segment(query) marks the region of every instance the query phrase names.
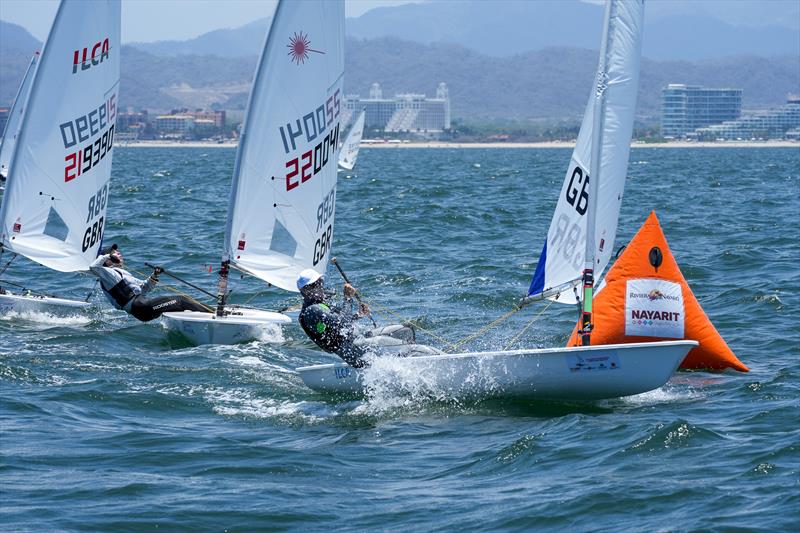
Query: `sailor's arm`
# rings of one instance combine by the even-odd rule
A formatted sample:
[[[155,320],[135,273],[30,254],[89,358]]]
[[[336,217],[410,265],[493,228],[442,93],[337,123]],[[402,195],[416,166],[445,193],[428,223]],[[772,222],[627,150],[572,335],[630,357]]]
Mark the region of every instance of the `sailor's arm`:
[[[353,320],[361,318],[369,314],[369,308],[365,303],[359,302],[358,311],[353,312],[353,301],[357,293],[357,289],[349,283],[345,283],[343,292],[344,294],[344,310],[351,316]]]
[[[164,270],[160,267],[155,267],[153,272],[141,285],[141,290],[140,294],[145,295],[157,286],[159,280],[158,275]]]
[[[108,288],[112,287],[118,283],[121,277],[115,270],[104,266],[104,264],[109,258],[111,254],[105,254],[97,257],[97,259],[90,264],[89,271],[100,279],[102,285]]]

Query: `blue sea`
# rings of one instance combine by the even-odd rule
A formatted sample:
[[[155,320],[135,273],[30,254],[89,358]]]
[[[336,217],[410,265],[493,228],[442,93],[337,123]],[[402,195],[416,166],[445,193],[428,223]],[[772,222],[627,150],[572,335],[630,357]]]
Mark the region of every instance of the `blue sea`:
[[[800,286],[800,148],[654,148],[633,148],[616,247],[630,240],[652,209],[656,211],[676,259],[707,314],[750,373],[678,372],[664,388],[637,396],[590,403],[454,400],[444,392],[414,386],[378,388],[364,400],[343,400],[314,393],[294,373],[296,366],[335,361],[310,343],[295,324],[243,345],[193,347],[167,335],[158,322],[144,324],[108,307],[102,295],[93,294],[95,306],[88,315],[64,318],[33,314],[0,316],[0,528],[4,531],[368,531],[799,531],[800,521],[800,334],[796,323]],[[408,149],[362,149],[355,172],[340,174],[333,253],[385,324],[403,318],[420,324],[423,342],[459,341],[510,310],[529,285],[570,156],[570,149]],[[214,291],[235,151],[228,148],[120,148],[116,149],[105,243],[118,242],[130,266],[147,275],[146,262],[163,265],[198,285]],[[20,258],[3,278],[42,291],[83,298],[93,289],[91,277],[56,273]],[[578,316],[573,306],[551,305],[514,346],[563,346]],[[298,302],[297,296],[236,275],[232,280],[235,301],[270,310]],[[467,349],[503,349],[543,308],[534,305],[465,345]],[[327,280],[338,286],[337,272],[329,268]],[[173,288],[203,297],[184,285]]]

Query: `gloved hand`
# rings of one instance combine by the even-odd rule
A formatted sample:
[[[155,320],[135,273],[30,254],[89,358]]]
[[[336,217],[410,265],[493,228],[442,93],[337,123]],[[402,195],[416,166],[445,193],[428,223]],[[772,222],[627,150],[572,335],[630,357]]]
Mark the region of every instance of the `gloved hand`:
[[[344,298],[348,299],[353,297],[356,293],[357,292],[356,288],[348,283],[344,283],[343,290]]]
[[[158,280],[158,276],[165,271],[164,270],[163,268],[159,266],[155,266],[153,272],[152,277],[154,280]]]

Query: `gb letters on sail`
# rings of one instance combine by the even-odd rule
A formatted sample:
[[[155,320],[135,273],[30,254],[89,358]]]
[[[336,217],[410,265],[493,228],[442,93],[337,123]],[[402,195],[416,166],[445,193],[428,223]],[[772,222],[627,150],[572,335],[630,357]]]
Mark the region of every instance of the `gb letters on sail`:
[[[85,270],[96,256],[101,243],[109,191],[120,66],[120,0],[98,0],[90,2],[63,0],[58,10],[35,73],[22,123],[10,162],[8,181],[0,215],[0,235],[4,246],[52,269],[65,272]]]
[[[363,110],[357,118],[352,127],[342,147],[338,162],[339,166],[347,170],[352,170],[355,166],[363,133],[365,118],[365,113]]]
[[[561,303],[576,303],[572,288],[580,279],[584,268],[590,172],[593,137],[600,142],[600,171],[595,226],[595,277],[599,277],[607,265],[612,255],[626,176],[637,93],[644,8],[642,0],[633,0],[625,2],[610,2],[607,17],[607,38],[601,51],[600,66],[586,109],[577,141],[542,252],[528,294],[528,298],[543,297],[556,298]],[[605,99],[595,99],[595,92],[605,90]],[[599,112],[595,114],[595,105],[601,105]],[[597,124],[595,117],[601,118]]]
[[[2,144],[0,144],[0,174],[3,178],[7,177],[10,164],[10,160],[15,146],[24,113],[26,108],[33,79],[39,59],[39,52],[36,52],[33,56],[20,86],[14,102],[10,111],[3,135]]]
[[[282,289],[296,291],[296,279],[300,271],[309,267],[324,273],[328,262],[333,230],[339,136],[343,101],[342,89],[344,65],[343,46],[344,22],[343,3],[320,0],[309,0],[288,5],[283,1],[278,4],[253,84],[235,168],[226,229],[225,255],[240,268]]]

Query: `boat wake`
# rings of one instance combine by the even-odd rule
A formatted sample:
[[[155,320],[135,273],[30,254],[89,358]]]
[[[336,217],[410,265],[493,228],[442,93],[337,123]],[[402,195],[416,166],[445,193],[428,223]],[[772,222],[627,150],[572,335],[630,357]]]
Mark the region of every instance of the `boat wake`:
[[[70,315],[56,314],[38,311],[32,311],[10,311],[0,315],[0,320],[5,321],[22,321],[34,323],[38,326],[47,326],[45,329],[68,326],[83,326],[92,323],[94,318],[85,314],[76,314]]]
[[[202,392],[203,396],[212,407],[214,413],[225,416],[256,418],[261,419],[272,419],[279,422],[297,423],[298,421],[306,423],[316,423],[328,419],[337,414],[335,407],[323,403],[270,398],[257,395],[252,391],[245,389],[227,389],[212,387]]]
[[[451,380],[449,375],[428,367],[429,365],[413,357],[405,358],[390,356],[374,356],[369,367],[362,370],[362,381],[364,386],[366,402],[357,410],[363,413],[378,414],[399,409],[418,408],[426,404],[444,404],[457,407],[473,405],[483,398],[491,396],[493,391],[498,391],[502,388],[496,379],[496,369],[483,371],[484,367],[479,364],[464,380],[465,390],[482,391],[480,395],[464,395],[453,389]]]
[[[621,401],[627,405],[638,407],[681,402],[703,398],[702,392],[684,384],[669,382],[661,388],[640,394],[621,398]]]

